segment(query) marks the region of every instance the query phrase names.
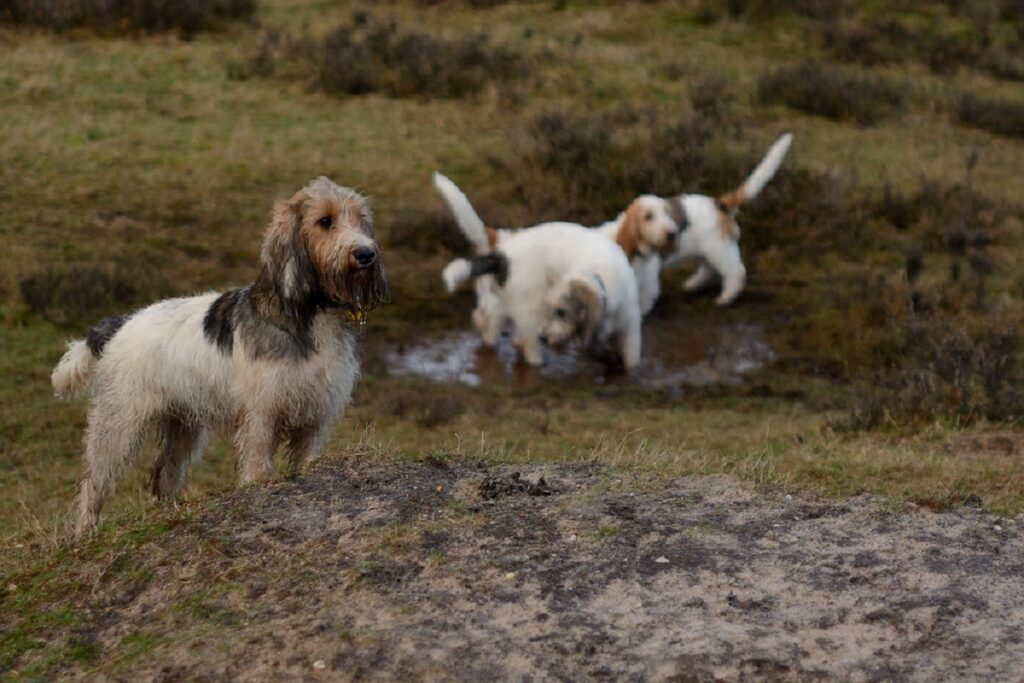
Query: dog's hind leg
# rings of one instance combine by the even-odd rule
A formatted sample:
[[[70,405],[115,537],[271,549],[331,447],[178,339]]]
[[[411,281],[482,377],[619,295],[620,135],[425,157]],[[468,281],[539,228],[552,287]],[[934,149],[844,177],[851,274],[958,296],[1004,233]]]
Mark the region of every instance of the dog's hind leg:
[[[208,435],[205,429],[191,424],[177,417],[167,416],[160,422],[160,451],[155,462],[151,480],[151,490],[158,499],[163,500],[174,498],[178,496],[184,482],[188,467],[192,461],[198,459],[206,448]]]
[[[240,418],[235,437],[235,447],[238,466],[240,484],[246,484],[269,478],[273,471],[273,457],[279,439],[274,419],[253,411],[244,413]]]
[[[737,298],[744,288],[746,279],[746,270],[741,258],[738,246],[734,242],[729,242],[705,255],[711,266],[721,274],[723,282],[722,290],[715,303],[723,306],[731,303]]]
[[[683,287],[685,291],[695,291],[700,289],[710,282],[713,278],[715,274],[714,270],[704,263],[700,263],[697,269],[688,279],[684,281]]]
[[[135,460],[143,444],[150,421],[149,415],[115,403],[99,401],[90,412],[86,438],[86,469],[79,485],[75,534],[80,535],[96,527],[103,503],[112,491],[115,483],[121,472]]]

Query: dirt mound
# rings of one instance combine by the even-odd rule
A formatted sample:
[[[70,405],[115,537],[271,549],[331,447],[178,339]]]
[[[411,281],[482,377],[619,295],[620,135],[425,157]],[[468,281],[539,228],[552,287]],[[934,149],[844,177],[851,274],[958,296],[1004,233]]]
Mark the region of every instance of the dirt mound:
[[[865,496],[834,504],[777,491],[757,492],[726,476],[679,479],[655,490],[632,491],[612,474],[584,466],[490,467],[435,458],[422,462],[327,460],[301,480],[237,491],[117,561],[132,569],[94,587],[88,608],[96,626],[87,637],[104,655],[88,672],[126,680],[415,679],[528,680],[602,678],[613,680],[916,680],[1016,678],[1024,650],[1024,542],[1017,528],[977,509],[938,514],[915,508],[898,510]],[[148,645],[140,657],[123,654],[142,639]]]

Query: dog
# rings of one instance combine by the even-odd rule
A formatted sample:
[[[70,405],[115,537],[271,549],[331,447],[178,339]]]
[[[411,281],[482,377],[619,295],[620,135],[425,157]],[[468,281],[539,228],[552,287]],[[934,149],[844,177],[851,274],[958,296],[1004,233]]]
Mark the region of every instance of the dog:
[[[665,259],[663,267],[670,267],[689,260],[699,260],[698,268],[683,284],[685,291],[694,291],[706,286],[717,274],[722,280],[722,289],[715,303],[723,306],[731,304],[743,290],[746,282],[746,270],[739,249],[740,228],[735,218],[739,208],[742,204],[755,198],[776,173],[787,153],[793,136],[787,132],[776,140],[758,165],[738,189],[714,199],[701,194],[682,194],[670,199],[680,217],[681,231],[674,251]]]
[[[660,285],[658,278],[662,257],[674,253],[679,233],[679,216],[674,214],[678,206],[662,198],[651,195],[642,195],[631,202],[627,209],[614,219],[594,228],[596,232],[619,244],[631,262],[638,287],[641,310],[644,315],[652,309],[658,297]],[[472,315],[473,324],[486,346],[495,346],[498,338],[507,328],[508,317],[502,307],[493,276],[480,273],[485,261],[457,259],[447,265],[442,274],[448,291],[453,293],[466,279],[474,278],[477,303]],[[434,185],[452,212],[460,229],[472,245],[477,256],[481,256],[501,245],[510,236],[537,228],[497,229],[485,225],[463,192],[448,178],[436,171],[433,176]]]
[[[463,260],[461,277],[493,276],[495,287],[491,292],[497,299],[496,307],[512,320],[513,343],[522,353],[527,364],[543,365],[543,344],[561,347],[577,336],[587,349],[609,348],[615,352],[627,372],[637,367],[641,354],[641,315],[636,281],[626,255],[618,245],[597,231],[576,224],[555,222],[543,224],[508,235],[498,243],[493,252]]]
[[[165,300],[131,314],[104,320],[89,330],[84,339],[73,340],[51,376],[57,397],[70,397],[88,389],[91,396],[85,441],[85,466],[77,494],[76,536],[97,526],[101,508],[121,473],[135,461],[151,427],[159,427],[160,447],[152,473],[151,489],[159,500],[179,495],[189,464],[203,454],[211,430],[233,427],[240,483],[256,482],[271,476],[276,446],[286,441],[289,470],[294,476],[318,451],[348,404],[360,370],[352,322],[364,322],[366,313],[390,298],[367,200],[354,191],[320,176],[288,199],[276,203],[262,246],[259,272],[253,284],[223,292]]]

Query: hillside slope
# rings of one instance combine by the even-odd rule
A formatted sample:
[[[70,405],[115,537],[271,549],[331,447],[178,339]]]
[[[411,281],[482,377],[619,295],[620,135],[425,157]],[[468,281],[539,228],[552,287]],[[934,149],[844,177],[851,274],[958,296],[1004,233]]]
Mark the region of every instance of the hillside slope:
[[[296,481],[237,491],[186,514],[166,513],[160,523],[111,533],[80,549],[66,589],[35,598],[57,564],[11,579],[4,603],[20,605],[21,621],[5,608],[2,627],[37,643],[6,662],[17,674],[73,675],[122,680],[394,680],[399,678],[685,680],[893,679],[929,681],[947,678],[1009,680],[1019,668],[1024,611],[1018,580],[1024,566],[1024,541],[1015,522],[973,510],[936,514],[913,506],[897,510],[865,495],[835,504],[776,489],[758,491],[725,476],[683,478],[639,491],[619,473],[587,465],[530,466],[520,471],[434,457],[418,462],[353,457],[327,460]],[[62,616],[39,623],[37,614]]]

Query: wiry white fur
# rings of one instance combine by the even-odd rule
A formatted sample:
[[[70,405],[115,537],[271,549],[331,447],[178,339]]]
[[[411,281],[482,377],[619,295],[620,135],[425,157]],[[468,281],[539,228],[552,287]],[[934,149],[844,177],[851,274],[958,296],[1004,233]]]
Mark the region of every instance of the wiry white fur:
[[[553,284],[558,285],[575,276],[587,277],[591,274],[599,275],[605,286],[606,305],[604,315],[598,330],[601,341],[612,341],[622,356],[625,367],[630,370],[639,362],[641,345],[640,328],[641,317],[636,284],[628,261],[620,248],[598,232],[573,223],[547,223],[511,235],[499,245],[498,250],[508,258],[509,272],[505,285],[498,289],[499,298],[513,326],[513,341],[529,364],[538,365],[543,363],[541,335],[552,316],[550,293]]]
[[[89,382],[92,396],[85,439],[87,469],[79,487],[77,532],[96,526],[102,501],[108,496],[121,472],[135,461],[149,428],[155,425],[168,434],[157,462],[158,480],[153,484],[160,496],[176,496],[190,461],[200,457],[210,431],[234,429],[241,483],[256,481],[270,475],[275,447],[282,437],[289,439],[289,458],[294,468],[316,453],[348,402],[359,371],[353,338],[336,315],[318,315],[313,322],[314,351],[305,359],[256,359],[236,329],[230,356],[203,336],[203,318],[218,295],[207,295],[165,300],[135,313],[103,348],[101,356],[90,361],[83,355],[84,342],[73,341],[54,373],[54,386],[60,394]]]
[[[722,280],[722,289],[716,301],[719,305],[727,305],[733,302],[743,290],[746,282],[746,271],[738,245],[740,230],[733,215],[723,212],[710,196],[684,193],[676,198],[682,205],[689,224],[679,237],[676,250],[664,261],[664,268],[689,260],[699,260],[698,268],[684,283],[684,290],[694,291],[708,284],[718,274]],[[792,135],[787,132],[773,144],[764,158],[739,188],[741,201],[748,201],[757,195],[776,173],[790,146]],[[723,230],[723,221],[729,226],[730,230]]]
[[[475,211],[465,194],[449,178],[436,171],[433,175],[433,183],[452,212],[460,229],[473,246],[477,254],[485,253],[489,248],[486,227]]]
[[[51,380],[56,396],[60,398],[69,398],[78,395],[88,386],[94,365],[94,356],[84,340],[75,340],[68,343],[67,350],[52,373]]]

